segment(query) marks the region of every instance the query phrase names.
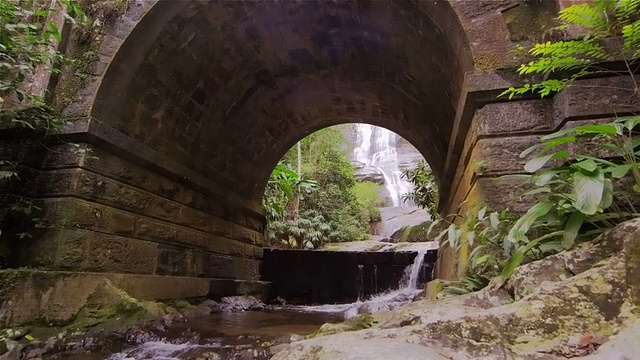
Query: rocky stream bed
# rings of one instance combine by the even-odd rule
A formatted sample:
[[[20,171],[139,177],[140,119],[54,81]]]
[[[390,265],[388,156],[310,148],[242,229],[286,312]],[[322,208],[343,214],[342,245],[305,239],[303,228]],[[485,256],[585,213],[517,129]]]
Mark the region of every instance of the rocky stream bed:
[[[0,345],[0,360],[37,359],[240,359],[308,360],[361,359],[496,359],[542,359],[547,360],[573,358],[612,360],[637,359],[640,350],[640,218],[623,224],[592,242],[583,244],[574,249],[520,267],[506,285],[500,289],[488,288],[478,292],[459,296],[446,296],[446,291],[439,294],[440,300],[429,300],[423,297],[399,307],[357,306],[350,314],[351,318],[343,322],[344,313],[308,308],[269,308],[253,298],[227,297],[220,302],[206,300],[194,305],[184,302],[169,304],[139,301],[106,282],[97,289],[71,323],[53,328],[13,327],[2,331]]]

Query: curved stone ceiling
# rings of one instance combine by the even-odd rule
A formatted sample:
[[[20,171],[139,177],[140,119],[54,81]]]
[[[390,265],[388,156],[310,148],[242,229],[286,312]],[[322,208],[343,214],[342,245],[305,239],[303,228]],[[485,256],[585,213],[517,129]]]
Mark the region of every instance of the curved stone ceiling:
[[[441,176],[464,72],[471,66],[463,31],[444,33],[437,24],[446,23],[449,30],[459,20],[447,4],[443,11],[443,2],[402,0],[388,1],[306,1],[159,1],[145,16],[128,37],[109,66],[92,109],[92,116],[217,182],[228,189],[258,202],[272,168],[288,149],[307,134],[327,126],[350,122],[364,122],[388,128],[411,142],[424,156],[437,174]]]

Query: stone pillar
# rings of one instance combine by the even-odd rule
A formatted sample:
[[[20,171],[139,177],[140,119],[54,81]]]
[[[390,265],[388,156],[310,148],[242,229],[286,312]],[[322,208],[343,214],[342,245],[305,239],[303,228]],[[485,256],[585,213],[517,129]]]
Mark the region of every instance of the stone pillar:
[[[464,103],[459,107],[458,122],[469,121],[469,128],[464,136],[463,147],[455,168],[450,167],[452,187],[445,213],[463,213],[474,204],[483,203],[496,210],[508,209],[517,213],[526,211],[534,199],[521,197],[529,185],[525,179],[512,175],[525,174],[524,165],[535,153],[524,159],[520,158],[521,152],[539,141],[541,136],[561,129],[589,123],[608,122],[618,114],[633,113],[640,110],[640,101],[633,91],[633,82],[630,76],[621,76],[578,81],[556,96],[543,99],[535,97],[512,101],[496,98],[503,89],[511,85],[495,73],[468,74],[467,92]],[[456,279],[463,273],[466,256],[459,257],[449,249],[440,249],[438,268],[438,278]],[[602,89],[607,89],[607,96],[602,96]]]

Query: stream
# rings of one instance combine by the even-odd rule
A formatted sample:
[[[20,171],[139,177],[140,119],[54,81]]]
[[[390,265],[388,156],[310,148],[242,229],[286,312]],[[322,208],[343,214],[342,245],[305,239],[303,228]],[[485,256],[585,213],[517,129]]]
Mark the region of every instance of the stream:
[[[202,360],[265,359],[271,358],[279,345],[297,341],[314,332],[324,323],[337,323],[356,316],[360,313],[373,313],[383,310],[390,310],[413,300],[421,291],[417,280],[424,260],[426,249],[418,254],[412,265],[407,266],[397,289],[349,304],[334,304],[315,306],[268,306],[262,311],[225,312],[192,318],[187,321],[177,321],[167,325],[145,330],[132,328],[123,334],[107,336],[99,347],[45,356],[43,360],[64,359],[91,360]]]

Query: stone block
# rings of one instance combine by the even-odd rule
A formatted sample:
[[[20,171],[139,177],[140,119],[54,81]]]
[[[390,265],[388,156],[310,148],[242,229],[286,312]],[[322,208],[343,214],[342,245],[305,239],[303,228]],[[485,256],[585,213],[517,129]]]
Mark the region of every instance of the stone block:
[[[528,190],[531,185],[526,179],[509,175],[493,178],[481,178],[476,181],[467,199],[468,203],[473,204],[472,199],[483,199],[485,204],[495,210],[509,209],[514,212],[525,212],[531,205],[534,199],[531,197],[522,197],[522,194]]]
[[[490,175],[520,173],[524,172],[524,166],[529,159],[533,157],[533,155],[523,159],[520,158],[520,154],[529,147],[539,142],[539,136],[523,136],[519,137],[508,137],[479,139],[474,149],[471,157],[471,161],[479,160],[480,164],[469,164],[476,165],[480,168],[476,171],[481,174],[492,174]]]
[[[141,240],[91,232],[86,231],[84,235],[89,242],[89,247],[81,269],[76,270],[103,272],[126,273],[145,274],[154,274],[157,266],[158,246],[156,243]]]
[[[573,119],[585,119],[597,117],[609,117],[617,114],[636,113],[640,110],[640,100],[634,90],[635,89],[634,80],[629,76],[624,77],[611,77],[591,79],[577,81],[559,94],[554,97],[554,120],[557,125],[561,124],[563,121]],[[607,93],[603,97],[603,91]]]
[[[488,104],[476,111],[473,121],[475,122],[480,136],[499,135],[513,136],[514,134],[535,131],[545,131],[552,130],[554,126],[551,111],[550,101],[544,100],[529,100],[527,101],[516,101]]]
[[[205,277],[216,278],[235,278],[235,262],[233,257],[229,256],[220,255],[211,253],[203,253],[203,274]]]
[[[157,263],[155,273],[159,275],[183,276],[187,275],[187,252],[185,248],[180,248],[164,245],[159,245],[157,253]]]
[[[104,206],[98,204],[75,198],[54,198],[43,200],[44,221],[49,225],[56,226],[72,227],[92,230],[119,235],[130,236],[134,234],[136,223],[136,216],[130,213],[115,208]]]

